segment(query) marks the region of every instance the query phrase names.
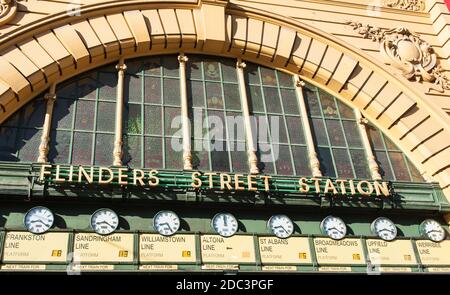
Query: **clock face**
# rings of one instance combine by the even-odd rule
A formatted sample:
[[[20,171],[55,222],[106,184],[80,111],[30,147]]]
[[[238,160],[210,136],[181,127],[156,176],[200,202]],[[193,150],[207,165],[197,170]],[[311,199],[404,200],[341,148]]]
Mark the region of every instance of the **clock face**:
[[[100,209],[96,211],[95,211],[93,215],[91,217],[91,225],[92,229],[94,229],[96,233],[103,235],[107,235],[113,232],[117,229],[119,223],[119,219],[118,216],[113,210],[109,209]]]
[[[344,222],[341,218],[332,216],[328,216],[323,219],[323,220],[320,225],[322,232],[322,233],[327,235],[331,238],[337,240],[339,240],[345,237],[347,230],[346,226]]]
[[[44,233],[52,227],[54,220],[54,216],[52,212],[48,208],[40,206],[31,208],[25,215],[24,222],[25,226],[29,232],[37,234]]]
[[[431,219],[427,219],[421,223],[419,229],[421,234],[426,237],[435,242],[439,242],[445,239],[446,234],[445,231],[441,225],[436,221]]]
[[[232,214],[228,213],[217,213],[213,218],[211,224],[212,228],[220,235],[224,237],[229,237],[233,235],[237,232],[238,228],[238,224],[237,220]]]
[[[391,241],[395,239],[397,235],[397,229],[395,225],[390,219],[383,217],[379,217],[372,222],[371,226],[371,230],[373,234],[377,235],[382,239],[387,241]]]
[[[176,213],[175,213],[171,211],[160,211],[155,215],[154,220],[154,229],[160,233],[161,235],[168,236],[175,234],[178,230],[180,226],[180,220]]]
[[[284,215],[273,215],[269,220],[267,224],[268,228],[279,238],[288,238],[294,231],[294,226],[292,222],[288,216]]]

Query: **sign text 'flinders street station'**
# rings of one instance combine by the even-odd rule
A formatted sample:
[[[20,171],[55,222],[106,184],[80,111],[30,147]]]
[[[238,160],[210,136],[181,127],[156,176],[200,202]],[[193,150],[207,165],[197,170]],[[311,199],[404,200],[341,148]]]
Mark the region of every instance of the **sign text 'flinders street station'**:
[[[177,172],[173,171],[149,169],[134,169],[123,167],[104,167],[44,164],[40,167],[39,180],[54,184],[87,184],[106,185],[111,184],[116,185],[154,188],[158,187],[167,188],[185,188],[211,190],[280,192],[289,193],[312,194],[323,194],[327,195],[387,197],[393,194],[389,182],[372,180],[340,179],[305,177],[296,178],[292,177],[246,174],[214,172],[184,171]]]

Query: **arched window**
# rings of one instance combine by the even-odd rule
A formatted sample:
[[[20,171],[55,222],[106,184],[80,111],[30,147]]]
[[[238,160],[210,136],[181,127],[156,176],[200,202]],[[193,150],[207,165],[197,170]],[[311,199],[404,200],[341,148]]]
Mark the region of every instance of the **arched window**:
[[[180,60],[174,55],[145,57],[124,61],[127,67],[124,83],[124,106],[116,106],[118,75],[115,65],[105,66],[80,75],[57,85],[50,134],[48,161],[52,163],[109,166],[113,163],[116,111],[123,108],[122,164],[137,167],[183,170],[184,142],[190,142],[189,154],[193,169],[204,171],[249,172],[249,154],[255,153],[260,173],[284,175],[307,176],[312,174],[311,165],[314,161],[314,150],[318,155],[321,173],[326,177],[371,179],[367,155],[374,154],[383,178],[396,181],[423,181],[421,174],[395,144],[371,124],[366,126],[367,131],[359,127],[354,110],[323,90],[307,83],[303,87],[296,85],[293,76],[280,71],[250,63],[243,69],[244,77],[240,74],[234,59],[195,55],[189,56],[188,62]],[[0,161],[35,162],[38,158],[46,106],[43,96],[38,96],[0,126]],[[189,115],[188,138],[184,138],[181,115],[185,105]],[[256,152],[250,149],[248,139],[248,125],[254,137]],[[248,107],[252,124],[244,124],[244,106]],[[186,80],[180,79],[183,75],[180,65],[185,62]],[[184,98],[180,86],[186,86],[187,92]]]

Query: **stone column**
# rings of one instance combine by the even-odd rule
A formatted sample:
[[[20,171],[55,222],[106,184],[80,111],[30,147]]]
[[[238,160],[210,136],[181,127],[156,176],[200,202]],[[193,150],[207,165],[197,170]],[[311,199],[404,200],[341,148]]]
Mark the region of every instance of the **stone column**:
[[[188,112],[188,102],[186,82],[186,63],[189,59],[182,53],[178,56],[179,66],[180,89],[181,105],[182,124],[183,144],[183,170],[193,170],[192,163],[191,145],[190,122]]]
[[[251,121],[246,90],[246,86],[244,74],[244,69],[247,65],[240,59],[238,59],[236,66],[239,86],[240,90],[240,95],[245,128],[247,145],[247,152],[250,169],[250,174],[258,174],[259,170],[257,166],[258,160],[256,154],[256,147],[252,131]]]
[[[121,58],[116,66],[118,73],[118,78],[116,100],[115,128],[115,135],[113,157],[113,166],[122,166],[122,158],[123,152],[122,148],[123,144],[122,138],[123,128],[123,110],[124,100],[123,96],[124,82],[124,78],[126,67],[124,62],[124,58]]]
[[[368,123],[367,119],[364,118],[361,113],[358,109],[354,109],[355,116],[357,121],[357,124],[359,128],[362,141],[366,154],[372,179],[375,180],[381,180],[382,178],[380,173],[380,169],[376,161],[376,158],[372,150],[370,143],[369,137],[367,132],[366,125]]]
[[[45,163],[49,160],[47,158],[49,150],[49,146],[51,126],[53,111],[54,107],[54,103],[56,99],[56,84],[52,84],[49,89],[49,91],[44,97],[46,101],[46,111],[44,119],[42,135],[41,136],[41,140],[39,148],[39,154],[37,162],[40,163]]]
[[[314,143],[313,138],[312,132],[308,116],[305,99],[303,93],[303,86],[306,84],[301,80],[299,75],[295,75],[296,83],[296,90],[298,102],[300,110],[301,118],[304,129],[305,137],[309,154],[309,161],[312,171],[313,177],[321,177],[322,173],[320,170],[320,163],[316,151]]]

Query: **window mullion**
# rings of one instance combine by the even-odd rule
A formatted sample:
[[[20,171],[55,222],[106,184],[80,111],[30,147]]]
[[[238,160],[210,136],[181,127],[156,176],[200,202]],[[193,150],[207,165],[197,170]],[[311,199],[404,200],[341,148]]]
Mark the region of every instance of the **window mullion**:
[[[301,80],[299,75],[295,75],[296,83],[296,88],[297,98],[299,106],[301,117],[302,122],[304,127],[306,141],[309,154],[309,160],[312,171],[314,177],[323,177],[322,173],[320,169],[320,164],[314,143],[311,126],[309,120],[306,105],[305,99],[303,93],[303,86],[306,84]]]
[[[53,115],[54,103],[56,99],[56,85],[55,83],[50,86],[49,92],[44,96],[47,102],[46,105],[46,114],[45,114],[43,127],[40,144],[39,149],[39,154],[37,162],[39,163],[43,163],[47,162],[47,160],[49,149],[50,136],[52,117]]]
[[[189,125],[188,103],[186,83],[186,63],[189,59],[182,53],[178,56],[179,66],[180,92],[181,104],[182,127],[182,131],[183,139],[182,138],[183,146],[183,169],[188,170],[193,170],[192,164],[191,143],[191,137]]]
[[[113,166],[122,166],[123,144],[122,140],[123,126],[123,109],[124,101],[123,97],[124,79],[124,73],[126,69],[126,66],[122,57],[116,67],[118,74],[117,86],[116,103],[115,128],[115,135],[113,155]]]
[[[358,127],[359,127],[360,133],[362,140],[363,146],[365,150],[370,171],[372,179],[377,180],[383,179],[382,178],[380,173],[380,169],[376,161],[376,156],[375,158],[374,152],[371,147],[366,127],[366,123],[367,123],[365,118],[363,118],[361,113],[358,109],[354,109],[354,111]]]
[[[256,154],[256,146],[255,146],[251,123],[248,101],[245,84],[244,69],[247,65],[240,59],[237,60],[236,67],[237,73],[240,92],[240,96],[243,116],[244,116],[244,121],[247,144],[247,151],[248,159],[250,166],[250,173],[254,174],[258,174],[259,172],[257,165],[258,162]]]

